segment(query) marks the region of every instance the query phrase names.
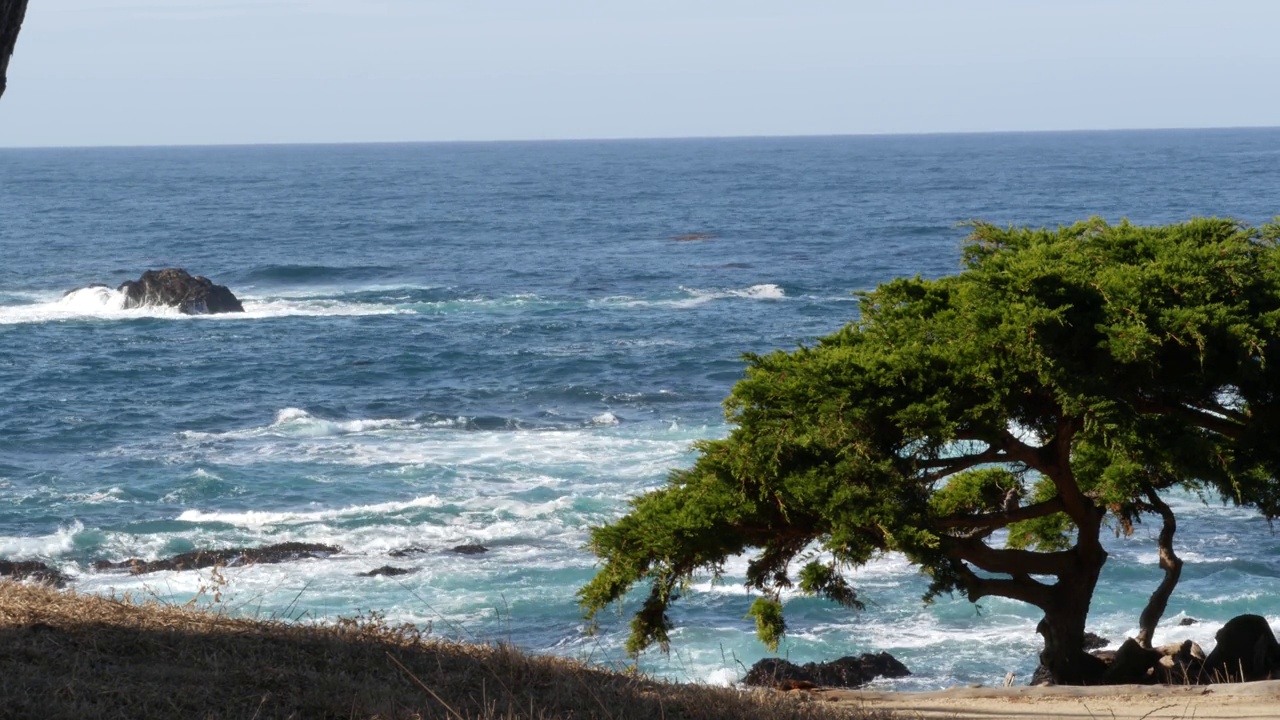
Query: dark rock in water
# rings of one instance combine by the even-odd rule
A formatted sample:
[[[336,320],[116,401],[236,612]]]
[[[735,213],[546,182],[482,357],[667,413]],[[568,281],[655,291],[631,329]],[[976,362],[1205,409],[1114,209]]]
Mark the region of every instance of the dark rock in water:
[[[388,553],[389,557],[401,558],[428,553],[428,549],[418,546],[409,546],[393,550]]]
[[[0,576],[14,580],[31,580],[52,585],[56,587],[64,587],[68,579],[59,571],[50,567],[43,562],[35,561],[15,561],[0,560]]]
[[[98,570],[128,569],[134,575],[167,570],[176,571],[198,569],[217,565],[234,566],[257,564],[271,564],[309,558],[323,558],[341,551],[339,547],[321,544],[290,542],[255,548],[237,548],[221,550],[201,550],[180,554],[168,559],[147,561],[136,558],[119,562],[97,561],[92,566]]]
[[[1052,674],[1044,664],[1039,664],[1033,673],[1028,683],[1030,686],[1037,686],[1050,685],[1054,684]]]
[[[452,552],[463,554],[480,554],[488,552],[490,549],[478,544],[465,544],[453,547]]]
[[[1111,643],[1109,640],[1091,632],[1084,633],[1084,640],[1083,647],[1086,651],[1100,649]]]
[[[145,271],[137,281],[127,281],[117,288],[127,296],[124,305],[125,309],[149,306],[177,307],[183,314],[213,314],[245,311],[242,304],[226,286],[216,285],[203,276],[193,276],[179,267]]]
[[[1216,634],[1217,645],[1204,661],[1202,682],[1234,682],[1270,679],[1280,671],[1280,645],[1266,619],[1260,616],[1248,614],[1232,618]]]
[[[406,575],[415,572],[415,569],[407,568],[401,568],[387,565],[362,573],[358,573],[358,576],[363,577],[387,576],[389,577]]]
[[[1198,623],[1199,621],[1193,618],[1188,617],[1184,617],[1179,621],[1178,626],[1188,626],[1193,625]]]
[[[887,652],[876,654],[865,653],[860,656],[849,656],[829,662],[798,665],[786,660],[775,658],[762,659],[753,665],[741,682],[749,686],[781,688],[791,687],[798,683],[810,683],[825,687],[860,687],[878,677],[894,678],[907,676],[911,674],[908,668]]]

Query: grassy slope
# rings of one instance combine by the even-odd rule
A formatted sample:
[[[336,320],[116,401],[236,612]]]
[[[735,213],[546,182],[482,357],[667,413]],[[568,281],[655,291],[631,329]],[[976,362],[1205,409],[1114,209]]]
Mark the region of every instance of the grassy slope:
[[[390,627],[375,618],[323,626],[229,618],[211,611],[122,601],[0,580],[0,713],[7,717],[96,718],[562,718],[865,718],[864,713],[810,699],[802,693],[750,692],[668,683],[591,667],[565,659],[531,656],[509,647],[462,644],[420,637],[409,628]]]

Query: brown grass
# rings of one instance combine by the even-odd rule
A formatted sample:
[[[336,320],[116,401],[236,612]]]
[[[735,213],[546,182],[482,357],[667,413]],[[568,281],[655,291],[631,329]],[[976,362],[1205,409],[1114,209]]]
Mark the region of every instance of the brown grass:
[[[525,718],[684,718],[807,719],[888,717],[824,703],[808,693],[751,692],[672,683],[596,668],[568,659],[533,656],[503,644],[475,645],[425,638],[410,626],[389,626],[376,614],[331,625],[311,625],[231,618],[210,610],[105,598],[0,580],[0,716],[42,718],[447,718],[454,720]]]

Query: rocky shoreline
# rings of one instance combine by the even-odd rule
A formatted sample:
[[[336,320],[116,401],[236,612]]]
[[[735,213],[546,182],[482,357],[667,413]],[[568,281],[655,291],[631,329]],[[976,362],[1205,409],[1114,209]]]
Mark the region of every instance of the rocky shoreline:
[[[149,560],[134,558],[118,561],[101,559],[91,562],[88,567],[100,572],[123,571],[136,575],[165,571],[181,571],[201,569],[215,566],[234,567],[258,564],[275,564],[307,559],[324,559],[344,552],[342,547],[318,543],[286,542],[263,546],[197,550],[178,554],[168,558]],[[42,561],[31,560],[15,561],[0,559],[0,578],[34,581],[62,588],[72,582],[72,577]],[[464,544],[435,550],[458,555],[474,556],[487,553],[490,549],[480,544]],[[416,567],[404,568],[389,565],[358,575],[367,577],[404,575],[416,571]],[[394,550],[388,553],[388,557],[403,558],[428,554],[433,549],[417,546]]]
[[[1265,617],[1243,614],[1231,619],[1216,633],[1216,645],[1207,655],[1199,645],[1189,640],[1148,648],[1129,638],[1115,650],[1101,650],[1109,641],[1090,632],[1085,639],[1091,655],[1103,668],[1098,685],[1205,685],[1213,683],[1265,680],[1280,676],[1280,645]],[[790,690],[862,687],[875,679],[910,676],[910,669],[886,652],[841,658],[830,662],[798,664],[779,658],[765,658],[751,667],[742,681],[745,686]],[[98,560],[89,565],[95,572],[127,572],[133,575],[209,568],[272,564],[311,559],[322,560],[344,552],[340,546],[315,543],[287,542],[263,546],[197,550],[161,559]],[[0,579],[31,582],[62,588],[73,582],[73,577],[39,560],[12,561],[0,559]],[[478,557],[489,549],[479,544],[463,544],[435,549],[413,545],[388,551],[387,556],[401,561],[436,553]],[[397,577],[417,572],[420,566],[386,565],[356,575],[364,577]],[[1030,679],[1029,685],[1047,685],[1049,679],[1042,665]]]

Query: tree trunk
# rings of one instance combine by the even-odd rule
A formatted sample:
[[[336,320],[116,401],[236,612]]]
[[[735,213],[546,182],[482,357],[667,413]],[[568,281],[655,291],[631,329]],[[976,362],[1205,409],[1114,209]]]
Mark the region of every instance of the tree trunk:
[[[1166,608],[1170,596],[1179,580],[1183,562],[1174,552],[1172,543],[1176,528],[1176,518],[1169,506],[1161,500],[1154,489],[1147,488],[1147,496],[1152,505],[1161,516],[1163,523],[1158,539],[1159,565],[1165,572],[1165,576],[1149,600],[1140,617],[1139,623],[1140,629],[1136,639],[1140,646],[1150,649],[1155,629]]]
[[[7,67],[15,46],[20,28],[24,18],[28,0],[0,0],[0,96],[2,96],[6,87]]]
[[[1044,637],[1045,645],[1040,657],[1041,662],[1049,671],[1054,683],[1064,685],[1087,685],[1096,683],[1106,666],[1100,659],[1084,651],[1085,625],[1089,609],[1088,594],[1081,600],[1078,592],[1065,593],[1063,598],[1048,610],[1036,630]]]
[[[1045,647],[1041,654],[1041,662],[1049,670],[1054,683],[1066,685],[1087,685],[1096,683],[1105,669],[1105,663],[1084,650],[1085,627],[1091,601],[1100,573],[1107,556],[1099,541],[1102,514],[1099,510],[1083,517],[1084,522],[1078,524],[1077,544],[1075,548],[1075,567],[1069,572],[1061,574],[1053,589],[1052,600],[1044,607],[1045,616],[1036,630],[1045,637]]]

